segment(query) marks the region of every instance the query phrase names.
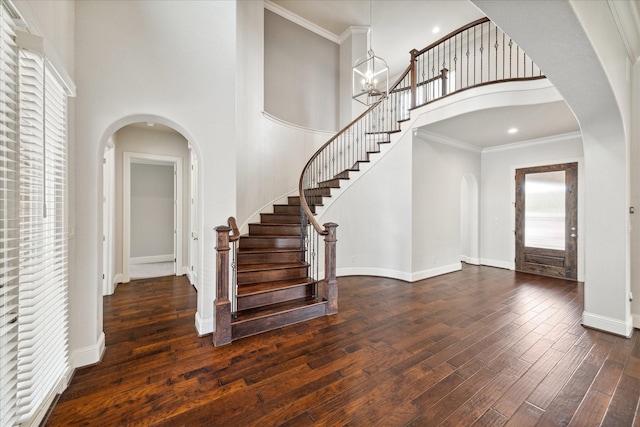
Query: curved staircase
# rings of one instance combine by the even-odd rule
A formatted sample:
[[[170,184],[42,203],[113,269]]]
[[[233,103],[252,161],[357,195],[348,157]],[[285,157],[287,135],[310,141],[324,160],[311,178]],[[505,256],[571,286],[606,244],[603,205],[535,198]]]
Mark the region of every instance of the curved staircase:
[[[274,205],[272,213],[262,213],[260,223],[249,224],[249,234],[240,236],[233,218],[229,219],[229,226],[218,227],[216,299],[214,303],[215,317],[214,346],[222,345],[237,339],[313,318],[337,313],[336,246],[336,223],[320,225],[315,217],[316,207],[322,206],[325,197],[330,197],[332,189],[339,188],[342,180],[349,180],[351,172],[360,171],[360,164],[370,162],[372,154],[381,153],[381,145],[391,143],[391,135],[400,131],[401,123],[410,119],[411,110],[464,90],[488,84],[519,80],[529,80],[545,78],[542,72],[517,44],[485,17],[456,30],[423,49],[411,51],[410,65],[383,97],[320,148],[307,163],[300,177],[299,190],[300,197],[289,197],[287,205]],[[236,284],[229,299],[229,242],[239,241],[237,251],[234,244]],[[321,235],[324,240],[324,279],[317,278],[319,242]]]

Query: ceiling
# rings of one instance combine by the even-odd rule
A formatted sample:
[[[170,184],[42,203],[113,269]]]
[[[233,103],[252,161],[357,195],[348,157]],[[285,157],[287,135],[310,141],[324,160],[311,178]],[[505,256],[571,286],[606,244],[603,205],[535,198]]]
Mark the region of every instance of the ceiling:
[[[468,23],[484,16],[470,1],[462,0],[437,1],[433,0],[375,0],[371,2],[358,0],[270,0],[275,4],[329,32],[335,40],[351,26],[367,26],[372,22],[372,46],[377,56],[384,58],[390,66],[390,75],[397,75],[405,69],[409,61],[409,50],[422,49],[445,35]],[[572,112],[563,101],[529,106],[488,109],[462,115],[426,126],[424,130],[452,140],[484,148],[538,139],[579,130],[579,126]],[[514,127],[520,129],[516,134],[508,134],[508,129]],[[433,33],[434,27],[439,27],[439,32]]]

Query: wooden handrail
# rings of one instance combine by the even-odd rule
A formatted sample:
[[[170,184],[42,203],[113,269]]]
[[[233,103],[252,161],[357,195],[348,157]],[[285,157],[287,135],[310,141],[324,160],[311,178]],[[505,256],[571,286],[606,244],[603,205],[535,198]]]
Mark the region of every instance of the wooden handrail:
[[[435,42],[429,45],[423,49],[419,51],[414,50],[412,53],[415,52],[415,57],[419,56],[432,49],[447,40],[452,38],[461,33],[467,30],[476,26],[490,21],[490,18],[484,17],[470,23],[444,36]]]
[[[345,133],[387,98],[382,98],[373,104],[359,116],[351,122],[329,140],[321,147],[317,150],[304,167],[299,182],[299,191],[301,206],[310,222],[316,231],[321,235],[327,235],[329,231],[326,227],[321,227],[313,215],[306,199],[303,188],[305,172],[308,168],[323,150],[339,137]],[[393,91],[398,86],[411,70],[411,65],[400,76],[389,91]]]
[[[240,232],[237,226],[237,223],[235,217],[229,217],[228,220],[228,224],[231,229],[232,233],[229,238],[229,242],[233,242],[237,241],[240,237]]]

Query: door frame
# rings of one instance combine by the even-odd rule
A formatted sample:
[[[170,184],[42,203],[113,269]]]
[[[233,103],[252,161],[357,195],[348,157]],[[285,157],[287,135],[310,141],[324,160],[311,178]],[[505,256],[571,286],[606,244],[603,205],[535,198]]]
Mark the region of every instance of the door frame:
[[[123,152],[123,209],[122,216],[123,224],[122,247],[123,282],[130,282],[130,259],[131,237],[131,164],[138,162],[166,165],[172,164],[174,168],[174,252],[175,256],[174,269],[174,275],[179,275],[181,270],[183,254],[182,253],[182,226],[183,222],[182,213],[183,193],[182,158],[178,157],[145,153],[127,152]]]
[[[577,281],[584,282],[584,244],[585,228],[584,230],[585,219],[584,166],[584,159],[581,157],[568,157],[564,158],[556,158],[515,164],[510,167],[510,173],[508,181],[510,184],[510,191],[511,209],[509,209],[509,222],[512,230],[511,235],[510,256],[511,262],[509,268],[515,271],[516,243],[516,211],[515,207],[516,201],[516,182],[515,177],[517,169],[536,167],[555,164],[574,163],[578,164],[578,209],[577,213],[578,217],[578,221],[577,264]]]

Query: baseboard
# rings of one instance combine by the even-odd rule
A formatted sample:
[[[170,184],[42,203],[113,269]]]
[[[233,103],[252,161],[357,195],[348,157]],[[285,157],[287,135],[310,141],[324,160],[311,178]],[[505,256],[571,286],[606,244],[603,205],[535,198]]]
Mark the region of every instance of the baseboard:
[[[195,325],[197,330],[198,336],[202,336],[213,333],[214,329],[214,325],[213,318],[205,319],[201,317],[199,312],[196,312],[195,317]]]
[[[515,263],[506,261],[481,258],[479,264],[482,265],[493,267],[501,268],[511,270],[515,270]]]
[[[369,276],[384,277],[402,280],[407,282],[411,282],[411,275],[410,273],[394,270],[387,269],[367,268],[342,268],[337,270],[337,276],[359,276],[357,275]],[[320,274],[319,277],[324,277],[324,274]]]
[[[157,263],[166,262],[173,262],[175,258],[174,254],[167,254],[163,255],[150,256],[138,257],[130,257],[130,265],[137,264]]]
[[[481,265],[481,260],[478,258],[465,256],[461,256],[461,261],[472,265]]]
[[[189,270],[188,266],[183,266],[181,267],[180,267],[177,275],[188,275],[189,271]]]
[[[585,311],[582,316],[582,325],[591,328],[630,338],[633,330],[633,321],[631,318],[626,322],[621,320],[599,315],[593,313],[589,313]]]
[[[20,424],[26,426],[40,426],[47,416],[58,395],[62,394],[67,387],[71,379],[74,370],[70,366],[61,377],[53,388],[49,392],[37,410],[34,412],[32,417]]]
[[[445,274],[461,270],[462,268],[461,262],[451,264],[437,267],[417,272],[412,273],[411,278],[411,282],[413,282]]]
[[[632,324],[634,328],[639,329],[640,329],[640,315],[634,314],[632,314]]]
[[[75,369],[81,367],[98,363],[101,360],[105,350],[105,335],[102,331],[96,344],[72,351],[70,357],[71,366]]]

